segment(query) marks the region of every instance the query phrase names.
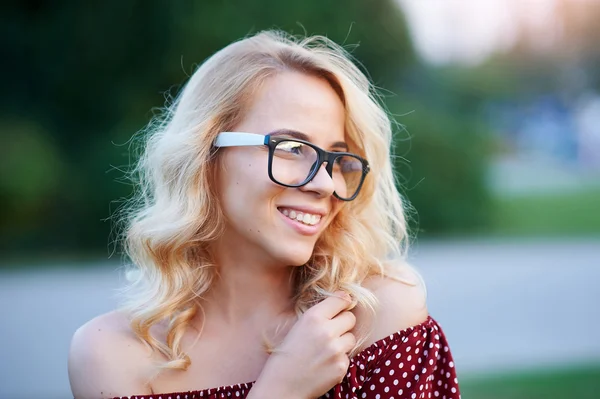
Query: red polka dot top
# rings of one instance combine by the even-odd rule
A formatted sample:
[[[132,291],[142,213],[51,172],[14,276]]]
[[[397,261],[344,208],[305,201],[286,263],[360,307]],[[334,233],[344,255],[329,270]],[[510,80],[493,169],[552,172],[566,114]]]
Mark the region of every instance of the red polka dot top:
[[[336,385],[321,398],[342,399],[346,398],[351,399],[415,399],[420,398],[459,399],[460,395],[455,366],[447,341],[439,324],[429,316],[423,323],[395,333],[377,341],[354,356],[351,360],[347,374],[341,383]],[[253,386],[251,382],[195,391],[163,393],[116,398],[112,399],[200,399],[245,398]]]

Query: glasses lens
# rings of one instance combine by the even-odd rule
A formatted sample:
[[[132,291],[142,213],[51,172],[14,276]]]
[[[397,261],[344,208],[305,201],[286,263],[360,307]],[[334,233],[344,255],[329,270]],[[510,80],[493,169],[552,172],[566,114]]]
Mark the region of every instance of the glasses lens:
[[[277,183],[289,186],[301,186],[307,183],[308,178],[312,173],[317,164],[318,154],[316,150],[312,147],[303,143],[289,140],[278,142],[273,153],[271,169],[273,178]],[[341,155],[336,158],[334,163],[331,168],[332,172],[331,177],[334,183],[334,188],[337,196],[343,199],[350,199],[356,194],[364,177],[363,163],[360,158],[350,155]]]
[[[272,173],[273,177],[278,183],[291,186],[300,186],[304,184],[315,166],[317,161],[318,155],[315,149],[305,144],[294,141],[289,141],[285,140],[278,143],[275,148],[272,159]]]
[[[359,189],[364,174],[362,161],[357,157],[349,155],[341,155],[336,158],[332,170],[332,180],[333,178],[336,194],[343,199],[348,199],[354,196]]]

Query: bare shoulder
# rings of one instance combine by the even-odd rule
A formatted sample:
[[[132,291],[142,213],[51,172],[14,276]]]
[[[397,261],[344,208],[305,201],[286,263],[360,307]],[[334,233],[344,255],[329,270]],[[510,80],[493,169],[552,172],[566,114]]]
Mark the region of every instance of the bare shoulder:
[[[92,319],[77,330],[72,339],[68,359],[69,378],[73,394],[76,399],[93,398],[107,398],[137,394],[141,395],[152,393],[146,382],[148,373],[144,375],[150,368],[152,360],[150,350],[139,340],[135,336],[131,330],[126,316],[120,312],[114,311]]]
[[[379,302],[374,315],[369,310],[358,306],[355,311],[357,322],[358,330],[367,334],[367,338],[361,348],[366,347],[380,339],[396,332],[420,324],[428,318],[428,311],[426,301],[426,291],[421,278],[412,268],[402,268],[397,276],[389,277],[373,276],[364,281],[363,286],[371,291]]]

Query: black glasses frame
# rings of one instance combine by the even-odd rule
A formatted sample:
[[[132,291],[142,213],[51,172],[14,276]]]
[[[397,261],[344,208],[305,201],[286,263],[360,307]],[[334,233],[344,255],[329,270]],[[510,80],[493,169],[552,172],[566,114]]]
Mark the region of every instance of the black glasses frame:
[[[333,152],[324,150],[310,142],[299,139],[284,137],[273,137],[266,135],[264,139],[264,144],[268,147],[269,151],[268,174],[271,180],[277,184],[286,187],[294,188],[301,187],[312,181],[320,169],[323,163],[327,163],[326,170],[330,177],[333,178],[333,166],[336,159],[342,156],[350,156],[359,160],[362,165],[362,175],[358,186],[354,194],[348,198],[340,197],[334,190],[334,196],[343,201],[352,201],[357,197],[361,189],[365,179],[370,170],[369,164],[367,160],[355,154],[347,152]],[[317,154],[317,160],[307,178],[302,183],[294,185],[285,184],[278,181],[274,178],[272,169],[274,153],[278,144],[285,141],[297,142],[308,146],[314,149]]]

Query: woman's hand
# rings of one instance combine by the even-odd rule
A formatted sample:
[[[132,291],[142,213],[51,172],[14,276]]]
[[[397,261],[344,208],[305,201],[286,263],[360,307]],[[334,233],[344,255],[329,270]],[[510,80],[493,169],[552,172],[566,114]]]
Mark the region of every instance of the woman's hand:
[[[291,329],[284,340],[267,361],[248,398],[282,397],[291,398],[315,398],[321,396],[334,386],[342,381],[349,366],[348,354],[357,342],[351,331],[356,321],[354,314],[348,311],[352,303],[349,294],[337,291],[334,296],[327,298],[305,312]]]

